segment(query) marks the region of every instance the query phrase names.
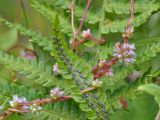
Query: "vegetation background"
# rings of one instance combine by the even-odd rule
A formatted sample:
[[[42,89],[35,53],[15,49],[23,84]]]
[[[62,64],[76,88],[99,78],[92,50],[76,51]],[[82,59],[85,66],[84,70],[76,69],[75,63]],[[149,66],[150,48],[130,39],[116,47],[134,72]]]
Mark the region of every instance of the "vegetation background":
[[[160,85],[160,45],[160,0],[136,0],[137,6],[135,16],[136,16],[134,24],[135,28],[134,34],[129,43],[133,43],[137,45],[136,52],[138,57],[137,60],[138,62],[134,65],[126,67],[118,65],[113,68],[115,72],[114,77],[108,78],[107,84],[111,84],[106,87],[106,96],[111,92],[118,98],[112,105],[110,103],[108,108],[110,111],[112,120],[154,120],[159,110],[159,103],[154,99],[154,95],[147,92],[137,92],[137,89],[132,86],[134,90],[130,90],[129,94],[128,92],[123,93],[124,88],[131,85],[135,80],[145,79],[147,83],[153,83]],[[94,36],[106,38],[107,42],[104,46],[96,46],[92,41],[81,46],[81,51],[83,48],[83,54],[82,59],[87,62],[93,67],[95,66],[99,59],[109,59],[113,54],[114,44],[118,41],[122,41],[121,36],[126,25],[125,19],[127,21],[129,17],[129,12],[128,5],[130,5],[130,1],[124,0],[109,0],[108,6],[103,14],[103,0],[92,0],[91,8],[83,29],[88,28],[92,30]],[[0,0],[0,17],[15,24],[20,24],[24,27],[40,33],[48,38],[51,38],[52,20],[54,13],[50,15],[50,11],[54,11],[66,19],[70,22],[70,12],[67,10],[68,4],[72,1],[68,0],[58,0],[55,5],[56,0],[31,0],[31,2],[27,0],[23,0],[23,5],[19,4],[19,0]],[[50,53],[43,50],[43,45],[37,44],[34,42],[30,42],[32,39],[29,32],[22,35],[16,27],[9,27],[5,25],[3,20],[0,21],[0,51],[6,52],[22,58],[22,54],[27,51],[33,53],[34,57],[34,50],[37,55],[36,61],[40,64],[49,66],[51,71],[52,67],[56,60],[50,56]],[[25,89],[30,90],[30,94],[29,95],[31,100],[37,97],[42,98],[47,95],[47,93],[51,87],[49,82],[45,85],[50,87],[45,87],[38,85],[44,82],[40,83],[33,82],[32,76],[24,76],[22,70],[21,73],[17,73],[16,67],[13,70],[10,64],[6,63],[7,68],[3,64],[3,56],[0,56],[0,83],[1,85],[0,94],[9,87],[13,87],[18,94],[25,96],[23,89],[19,86],[25,86]],[[28,113],[24,115],[15,114],[7,118],[9,120],[20,119],[24,120],[36,119],[53,120],[73,120],[71,119],[83,120],[88,118],[85,112],[82,112],[78,107],[78,103],[72,102],[66,102],[65,106],[69,106],[73,104],[73,111],[71,107],[67,108],[62,107],[64,103],[57,103],[52,108],[46,107],[43,112],[36,116],[32,114]],[[75,8],[76,19],[75,22],[77,28],[86,6],[87,0],[76,0],[76,5],[79,6]],[[7,106],[9,100],[11,100],[13,93],[11,92],[7,92],[4,94],[0,95],[0,106]],[[71,28],[68,24],[64,24],[64,29],[61,31],[65,34],[68,45],[72,35]],[[128,104],[128,108],[124,110],[120,102],[120,96],[126,96]],[[105,28],[99,27],[99,22],[105,13],[104,24]],[[152,12],[148,17],[140,16],[141,13],[145,13],[147,10]],[[42,7],[40,11],[38,4],[39,3],[49,9],[48,14]],[[100,52],[97,59],[97,52],[95,53],[99,48]],[[0,114],[5,109],[0,108]],[[12,61],[12,64],[16,66],[16,63]],[[138,87],[144,84],[142,81]],[[125,8],[122,11],[118,10],[121,8]],[[74,119],[74,115],[79,116]],[[122,92],[119,94],[114,91]],[[16,88],[21,90],[16,91]],[[157,4],[158,9],[155,8]],[[7,83],[3,84],[5,80]],[[105,78],[101,80],[107,79]]]

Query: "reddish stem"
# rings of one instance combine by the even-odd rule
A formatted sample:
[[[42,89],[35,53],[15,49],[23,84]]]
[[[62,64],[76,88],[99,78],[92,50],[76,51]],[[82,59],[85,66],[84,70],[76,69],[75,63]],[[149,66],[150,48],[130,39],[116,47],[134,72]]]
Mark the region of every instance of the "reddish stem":
[[[127,29],[129,30],[131,28],[131,24],[134,18],[134,0],[131,0],[131,13],[130,20],[129,20]]]
[[[71,9],[70,7],[71,11],[71,19],[72,29],[74,36],[74,38],[75,40],[76,32],[74,25],[74,0],[73,0],[71,4]]]
[[[77,32],[76,35],[79,35],[85,20],[87,15],[88,10],[90,6],[91,0],[88,0],[88,1],[85,12],[84,13],[84,14],[79,27]]]

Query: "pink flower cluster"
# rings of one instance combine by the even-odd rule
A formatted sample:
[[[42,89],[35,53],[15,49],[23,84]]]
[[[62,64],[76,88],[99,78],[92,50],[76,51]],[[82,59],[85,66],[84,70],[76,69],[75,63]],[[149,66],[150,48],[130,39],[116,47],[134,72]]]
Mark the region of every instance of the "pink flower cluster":
[[[136,45],[127,43],[121,44],[118,42],[117,44],[116,42],[114,53],[115,51],[114,55],[119,61],[120,62],[124,62],[125,64],[134,63],[135,61],[135,57],[136,55],[134,51],[135,50],[135,46]]]
[[[27,100],[25,97],[18,97],[18,95],[13,95],[13,99],[10,101],[9,102],[10,106],[12,107],[16,107],[17,105],[22,103],[22,104],[28,101]],[[27,110],[28,108],[29,107],[24,105],[19,109]]]
[[[57,87],[55,88],[50,91],[50,96],[55,99],[59,98],[64,96],[64,92],[62,91],[61,90],[59,87]]]

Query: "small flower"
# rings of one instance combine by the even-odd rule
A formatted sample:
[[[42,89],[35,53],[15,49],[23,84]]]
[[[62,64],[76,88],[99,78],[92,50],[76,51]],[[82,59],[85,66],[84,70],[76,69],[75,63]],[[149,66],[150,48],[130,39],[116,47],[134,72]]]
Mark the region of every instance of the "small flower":
[[[43,108],[35,103],[33,105],[28,108],[32,111],[30,112],[34,113],[39,114],[39,113],[42,109]]]
[[[113,76],[113,71],[111,67],[108,71],[107,73],[106,71],[106,75],[109,76]]]
[[[121,44],[119,42],[117,43],[116,43],[115,48],[114,52],[115,51],[114,55],[119,61],[120,62],[124,62],[125,64],[134,63],[135,61],[135,57],[136,55],[134,51],[135,50],[135,46],[136,45],[127,43]]]
[[[55,88],[50,91],[50,96],[55,99],[59,98],[64,96],[64,92],[62,91],[61,90],[59,87],[57,87]]]
[[[106,64],[106,60],[100,60],[99,65],[98,63],[99,67],[103,68],[102,67]]]
[[[16,107],[16,105],[20,104],[18,103],[22,103],[27,102],[27,99],[25,97],[21,97],[21,98],[16,95],[13,95],[13,100],[11,101],[9,101],[10,106],[12,107]]]
[[[90,29],[88,29],[84,31],[83,30],[82,37],[86,39],[89,38],[90,38],[91,34]]]
[[[97,79],[93,81],[92,84],[93,87],[101,87],[102,85],[102,81],[101,81],[98,79]]]
[[[53,71],[55,75],[61,74],[60,73],[60,71],[57,63],[53,65]]]
[[[36,59],[36,55],[34,51],[28,51],[30,50],[26,51],[21,51],[20,56],[21,54],[21,57],[31,60],[35,60]]]

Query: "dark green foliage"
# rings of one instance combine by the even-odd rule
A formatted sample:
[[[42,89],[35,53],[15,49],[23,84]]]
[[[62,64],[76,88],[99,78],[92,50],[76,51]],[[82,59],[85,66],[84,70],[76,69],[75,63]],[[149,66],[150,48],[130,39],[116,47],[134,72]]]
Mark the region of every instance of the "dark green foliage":
[[[23,27],[22,25],[13,23],[8,21],[3,18],[0,18],[0,22],[9,27],[14,32],[18,31],[21,35],[29,37],[29,42],[31,42],[37,54],[37,58],[34,60],[28,60],[6,52],[16,40],[17,35],[11,35],[13,41],[2,47],[0,54],[0,64],[8,70],[7,74],[14,73],[18,75],[17,81],[12,80],[12,75],[5,77],[1,76],[3,69],[0,72],[0,106],[4,107],[0,112],[1,113],[9,107],[8,101],[11,101],[13,95],[25,96],[28,100],[32,100],[49,97],[49,91],[54,87],[60,87],[65,93],[65,95],[70,95],[74,98],[72,100],[43,105],[43,110],[37,115],[31,113],[23,114],[14,114],[7,117],[7,120],[15,120],[13,119],[25,120],[89,120],[87,119],[98,120],[102,119],[106,120],[109,118],[112,120],[128,120],[128,119],[135,120],[153,120],[159,108],[159,86],[154,84],[158,81],[160,74],[159,52],[160,54],[160,35],[159,30],[153,33],[152,20],[157,18],[151,15],[155,13],[159,16],[158,12],[160,9],[160,2],[157,0],[135,0],[135,17],[133,24],[135,31],[129,42],[135,44],[136,48],[136,63],[127,65],[117,63],[113,68],[114,75],[111,77],[106,76],[99,79],[103,81],[102,88],[99,88],[81,95],[80,91],[92,86],[93,75],[91,72],[93,68],[100,60],[104,59],[109,60],[113,57],[115,43],[122,42],[121,34],[124,33],[130,16],[130,2],[125,0],[118,1],[116,0],[92,0],[91,6],[87,15],[87,18],[83,26],[83,30],[90,28],[94,36],[98,38],[103,37],[107,42],[101,46],[97,45],[92,42],[88,42],[80,46],[80,53],[75,52],[70,49],[70,41],[73,37],[71,25],[71,19],[69,7],[72,0],[30,0],[29,2],[31,6],[46,18],[51,32],[48,37],[39,32]],[[75,0],[75,26],[77,29],[84,12],[87,1]],[[120,103],[121,96],[126,98],[128,102],[128,107],[125,111]],[[61,74],[56,76],[53,72],[53,64],[58,63]],[[128,77],[137,71],[141,74],[133,80]],[[20,80],[24,78],[32,83],[27,85]],[[155,27],[160,28],[159,22],[155,23]],[[143,91],[147,92],[152,95],[141,92]],[[154,95],[155,101],[153,98]]]

